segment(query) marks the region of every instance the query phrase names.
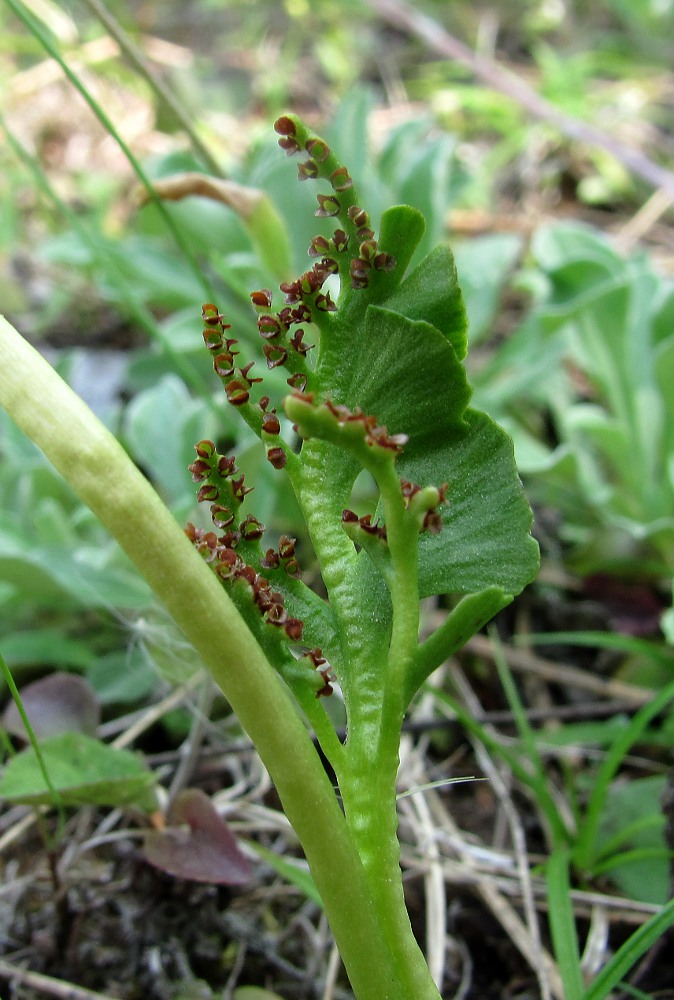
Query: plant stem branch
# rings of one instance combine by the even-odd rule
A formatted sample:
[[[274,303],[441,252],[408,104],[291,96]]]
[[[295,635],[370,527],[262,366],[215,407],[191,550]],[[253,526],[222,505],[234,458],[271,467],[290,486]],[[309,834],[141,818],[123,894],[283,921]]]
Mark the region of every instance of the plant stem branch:
[[[457,650],[463,647],[469,639],[501,610],[512,601],[512,596],[504,592],[501,588],[493,587],[474,595],[467,595],[462,598],[441,624],[418,649],[408,680],[406,694],[405,707],[422,684],[434,670]]]

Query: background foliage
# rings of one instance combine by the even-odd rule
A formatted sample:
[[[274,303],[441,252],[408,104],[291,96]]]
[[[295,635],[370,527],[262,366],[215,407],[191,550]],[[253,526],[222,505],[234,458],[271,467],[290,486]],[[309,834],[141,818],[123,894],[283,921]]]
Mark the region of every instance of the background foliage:
[[[199,518],[187,472],[195,440],[212,436],[256,485],[256,513],[278,533],[300,533],[293,500],[223,403],[198,336],[198,306],[213,298],[233,322],[250,358],[258,351],[248,289],[269,286],[306,265],[286,243],[286,228],[305,228],[293,246],[303,246],[318,231],[309,208],[313,195],[292,182],[268,124],[289,106],[316,122],[347,161],[375,218],[390,203],[405,202],[419,208],[430,222],[416,259],[447,239],[455,251],[470,323],[469,367],[477,404],[511,432],[545,558],[540,581],[498,625],[503,640],[545,644],[553,663],[573,662],[605,684],[595,716],[573,716],[579,694],[559,677],[544,696],[519,685],[525,713],[548,704],[548,723],[506,731],[509,739],[535,746],[541,766],[534,776],[518,773],[506,740],[487,745],[533,793],[536,830],[551,822],[550,799],[564,802],[571,882],[578,891],[603,888],[652,905],[667,899],[671,844],[658,797],[671,795],[670,761],[674,730],[667,695],[674,665],[671,583],[674,572],[674,302],[671,199],[655,191],[607,144],[580,142],[438,53],[376,3],[236,2],[31,4],[8,0],[0,6],[0,68],[6,84],[0,103],[0,305],[7,317],[42,349],[117,434],[181,521]],[[0,648],[19,686],[55,670],[81,674],[92,686],[109,725],[125,711],[149,706],[198,669],[150,601],[149,592],[96,522],[31,445],[3,417],[0,423]],[[673,151],[671,52],[674,6],[671,0],[630,3],[625,0],[440,4],[429,0],[423,10],[482,56],[514,70],[557,109],[666,167]],[[200,171],[262,192],[261,217],[204,198],[140,203],[143,187],[186,171]],[[483,703],[518,712],[494,681],[484,646],[467,653]],[[180,744],[194,720],[187,712],[164,715],[159,743]],[[431,704],[436,721],[447,698],[461,712],[456,685],[444,677]],[[633,717],[638,695],[662,698],[660,714]],[[431,771],[451,749],[438,737],[425,764]],[[601,702],[620,689],[624,697],[607,720]]]

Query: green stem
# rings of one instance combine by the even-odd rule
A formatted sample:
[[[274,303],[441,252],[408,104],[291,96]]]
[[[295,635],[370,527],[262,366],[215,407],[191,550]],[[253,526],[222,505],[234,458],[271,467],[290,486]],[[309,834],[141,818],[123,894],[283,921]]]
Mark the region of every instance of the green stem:
[[[287,815],[301,841],[358,1000],[439,1000],[421,954],[409,946],[403,956],[392,951],[381,926],[381,918],[351,833],[346,824],[325,771],[290,697],[217,579],[191,545],[157,495],[114,438],[41,356],[0,316],[0,401],[21,429],[32,438],[128,554],[201,657],[254,742],[277,787]]]
[[[499,587],[490,587],[476,594],[465,595],[447,616],[444,621],[418,648],[407,681],[405,700],[406,705],[432,672],[460,648],[502,609],[512,602],[513,598]]]
[[[414,935],[406,906],[401,875],[395,783],[397,767],[385,769],[380,762],[370,762],[370,769],[365,780],[357,759],[353,759],[354,769],[353,779],[347,774],[340,785],[346,814],[350,824],[352,815],[357,811],[361,822],[354,831],[379,919],[379,926],[389,949],[401,997],[413,997],[425,1000],[439,996],[422,952]]]
[[[339,504],[339,471],[330,466],[336,451],[324,441],[305,440],[302,453],[303,490],[300,499],[338,621],[344,646],[342,680],[349,724],[345,761],[338,775],[347,820],[354,836],[377,909],[380,926],[396,968],[397,982],[415,997],[438,996],[424,958],[413,934],[405,903],[400,866],[400,850],[397,832],[396,782],[405,680],[417,648],[419,602],[416,567],[418,527],[404,506],[399,479],[389,458],[376,462],[373,452],[371,459],[384,504],[392,567],[390,586],[393,616],[391,632],[377,630],[355,598],[363,589],[355,585],[358,559],[340,524],[333,505]],[[332,482],[333,489],[325,490],[325,482]]]
[[[397,755],[403,716],[406,706],[404,701],[406,680],[412,668],[418,647],[419,618],[418,557],[419,526],[404,506],[399,478],[392,463],[385,462],[376,474],[383,506],[392,571],[389,583],[393,615],[387,679],[382,716],[382,741],[388,742],[388,752],[394,751]]]
[[[400,957],[401,968],[420,977],[416,984],[418,991],[430,977],[426,964],[419,965],[419,948],[413,936],[405,903],[400,870],[400,851],[397,829],[396,777],[399,764],[400,735],[405,707],[405,686],[418,646],[419,615],[418,576],[418,525],[404,505],[399,479],[392,461],[382,461],[374,472],[383,505],[391,570],[388,580],[392,609],[392,626],[387,661],[383,670],[376,758],[372,760],[365,781],[361,780],[360,796],[368,795],[360,813],[367,821],[359,832],[358,846],[371,882],[376,905],[382,919],[382,930],[394,954]]]
[[[384,472],[384,491],[391,500],[388,513],[395,524],[394,535],[405,537],[393,555],[398,573],[393,587],[395,603],[392,634],[381,633],[360,604],[363,589],[356,585],[359,560],[339,521],[340,493],[338,486],[345,456],[324,441],[312,439],[303,442],[301,483],[298,496],[338,622],[342,645],[342,670],[340,675],[348,717],[346,754],[337,773],[347,822],[355,840],[378,915],[381,930],[390,952],[400,997],[435,998],[439,996],[412,930],[404,898],[397,831],[396,783],[399,741],[403,712],[401,700],[405,674],[417,645],[418,619],[418,597],[416,571],[408,574],[409,539],[399,482],[391,466],[388,478]],[[393,702],[386,716],[384,705],[388,691],[393,691]],[[411,544],[416,555],[416,529]],[[326,481],[334,488],[326,490]]]

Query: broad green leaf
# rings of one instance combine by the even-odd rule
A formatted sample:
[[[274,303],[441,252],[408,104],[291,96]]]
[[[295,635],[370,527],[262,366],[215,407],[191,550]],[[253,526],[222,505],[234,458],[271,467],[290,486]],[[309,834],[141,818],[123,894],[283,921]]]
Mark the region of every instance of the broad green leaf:
[[[150,590],[115,546],[106,540],[96,547],[84,542],[72,546],[52,545],[36,549],[32,539],[4,530],[0,527],[0,578],[5,582],[13,585],[18,596],[29,596],[31,601],[39,606],[68,607],[74,600],[86,607],[136,607],[146,605],[150,599]]]
[[[667,899],[667,889],[669,881],[669,859],[663,854],[666,847],[664,835],[665,819],[660,808],[660,799],[665,787],[665,778],[660,776],[630,780],[626,783],[614,783],[604,804],[597,834],[596,849],[598,859],[605,863],[608,858],[602,856],[609,843],[613,844],[612,855],[629,849],[660,848],[663,852],[662,856],[637,859],[629,863],[619,863],[614,867],[606,868],[609,878],[625,894],[634,899],[652,903],[663,904]]]
[[[91,665],[95,657],[91,648],[82,641],[69,638],[62,630],[55,628],[45,628],[38,631],[19,631],[8,634],[2,638],[2,649],[5,660],[14,669],[34,665],[44,665],[84,669]]]
[[[576,261],[586,270],[579,272],[585,279],[580,285],[594,283],[596,279],[596,273],[607,275],[618,273],[622,270],[622,261],[602,235],[588,226],[573,222],[544,226],[537,230],[532,241],[532,252],[541,267],[548,271],[560,271]],[[577,289],[579,285],[575,283],[573,287]]]
[[[348,405],[358,405],[367,413],[371,413],[393,433],[404,432],[410,438],[403,453],[407,458],[436,451],[444,439],[465,433],[464,415],[471,393],[464,370],[451,346],[437,328],[424,321],[414,321],[386,308],[370,306],[366,315],[364,339],[372,350],[364,352],[350,385],[347,400]],[[431,481],[413,480],[425,485]],[[436,485],[437,470],[431,484]]]
[[[158,671],[155,659],[150,657],[143,648],[135,647],[130,649],[110,653],[96,658],[86,671],[87,678],[94,689],[102,705],[123,704],[130,704],[139,702],[150,694],[157,685]],[[182,666],[184,658],[178,659]]]
[[[382,248],[394,254],[398,267],[392,272],[384,273],[379,276],[377,283],[378,296],[384,298],[400,285],[401,277],[405,275],[406,270],[425,231],[426,224],[423,215],[412,207],[405,205],[397,205],[387,209],[383,214],[381,222],[380,241]]]
[[[126,287],[125,293],[128,299],[136,295],[143,301],[159,305],[164,309],[179,308],[203,299],[203,287],[191,270],[178,255],[168,252],[165,246],[157,240],[136,236],[127,237],[123,242],[99,236],[102,252],[97,256],[90,246],[86,244],[78,233],[72,231],[51,238],[41,249],[41,255],[50,261],[78,267],[99,267],[101,280],[104,284],[108,284],[105,269],[115,274],[115,282],[110,284],[108,290],[114,297],[121,277]]]
[[[469,409],[466,414],[468,430],[465,435],[443,443],[434,451],[407,462],[404,451],[398,463],[401,474],[415,482],[426,483],[439,477],[449,483],[447,503],[442,509],[443,531],[437,536],[423,535],[420,540],[420,561],[419,584],[421,597],[442,593],[474,593],[496,585],[512,595],[519,593],[536,574],[538,565],[538,546],[530,535],[532,516],[516,471],[511,440],[505,432],[486,415]]]
[[[404,432],[410,437],[397,464],[401,476],[421,485],[448,485],[448,502],[443,512],[444,531],[438,536],[420,538],[420,596],[441,593],[475,593],[494,586],[515,595],[534,577],[538,564],[537,544],[530,538],[531,513],[519,482],[509,436],[483,413],[466,409],[471,395],[464,369],[451,345],[452,339],[465,351],[465,317],[460,293],[456,286],[450,256],[441,251],[417,268],[419,275],[433,275],[433,284],[440,282],[455,307],[443,336],[435,326],[394,313],[388,306],[400,301],[408,313],[423,313],[425,279],[414,280],[409,296],[402,296],[407,281],[386,302],[387,309],[371,305],[367,311],[363,341],[372,349],[361,351],[353,366],[345,402],[373,414],[394,433]],[[432,315],[442,300],[429,296]]]
[[[426,135],[423,142],[416,145],[404,167],[405,173],[399,173],[397,180],[396,197],[401,201],[418,209],[428,221],[428,228],[418,250],[420,255],[428,253],[442,237],[444,224],[454,193],[452,187],[456,141],[452,135],[441,135],[434,138]]]
[[[459,360],[465,358],[467,346],[467,319],[453,255],[447,246],[440,245],[427,256],[383,303],[388,311],[399,313],[411,320],[421,320],[436,327],[452,346]],[[405,359],[410,367],[419,360],[420,355],[414,355],[409,349]]]
[[[523,477],[527,472],[534,472],[549,465],[551,449],[539,439],[537,435],[526,430],[516,421],[508,417],[500,417],[498,423],[508,433],[513,442],[517,468]],[[488,405],[485,409],[489,411]]]
[[[674,330],[674,281],[662,282],[656,293],[653,305],[653,344],[658,346],[672,341]]]
[[[402,202],[415,208],[426,218],[428,228],[419,244],[417,258],[425,255],[443,238],[445,221],[449,209],[463,178],[456,159],[456,141],[453,136],[434,133],[430,119],[416,119],[401,124],[391,132],[380,155],[378,165],[379,181],[383,180],[387,183],[389,200]]]
[[[307,265],[306,250],[312,238],[318,233],[332,234],[330,224],[312,217],[316,204],[314,194],[304,185],[288,183],[288,163],[277,156],[278,148],[274,140],[268,142],[261,142],[251,151],[249,172],[246,178],[247,183],[265,190],[285,223],[286,231],[292,234],[291,247],[293,274],[305,270]]]
[[[664,444],[668,455],[674,455],[674,394],[671,390],[674,385],[674,321],[672,327],[672,335],[660,343],[655,354],[655,375],[663,403],[666,409],[666,417],[664,423]],[[674,489],[674,482],[670,482],[670,488]]]
[[[370,116],[375,102],[372,90],[366,87],[355,87],[341,101],[333,116],[325,135],[326,140],[337,150],[349,150],[349,169],[359,189],[365,176],[371,168],[369,150],[371,129],[370,124]]]
[[[52,784],[59,794],[63,804],[69,806],[92,805],[123,806],[134,805],[149,811],[156,806],[152,789],[156,777],[145,768],[140,758],[132,752],[113,748],[85,735],[77,733],[66,733],[44,740],[41,744],[42,753]],[[5,767],[0,778],[0,798],[13,802],[34,805],[53,805],[51,793],[45,784],[34,749],[30,748],[14,756]]]

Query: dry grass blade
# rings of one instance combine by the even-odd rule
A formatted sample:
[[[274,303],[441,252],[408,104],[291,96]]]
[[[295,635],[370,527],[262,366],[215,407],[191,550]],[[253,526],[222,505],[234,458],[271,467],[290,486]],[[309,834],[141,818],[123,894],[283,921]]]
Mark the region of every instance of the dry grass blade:
[[[596,975],[606,962],[609,943],[609,931],[610,925],[606,908],[601,905],[594,905],[592,909],[592,914],[589,931],[581,961],[584,976],[588,982]]]
[[[141,713],[128,728],[114,740],[112,745],[118,748],[124,748],[130,746],[141,734],[149,729],[166,713],[182,704],[188,694],[201,683],[203,683],[204,672],[197,672],[186,682],[157,703]]]
[[[435,834],[435,826],[425,794],[414,794],[402,806],[413,829],[417,844],[427,863],[424,876],[426,916],[426,957],[434,980],[440,989],[444,978],[447,929],[447,906],[444,875],[439,848]],[[400,748],[406,782],[411,792],[417,784],[427,788],[427,778],[421,753],[405,753],[405,744],[409,748],[410,740],[405,740]]]
[[[522,79],[490,59],[474,52],[444,29],[440,23],[398,0],[368,0],[369,6],[391,24],[416,36],[434,53],[462,64],[486,85],[514,100],[531,115],[552,125],[569,138],[599,147],[612,155],[628,169],[655,188],[663,190],[670,198],[674,198],[674,174],[653,161],[643,153],[597,127],[566,114],[541,96]]]
[[[674,195],[659,188],[624,226],[617,233],[616,242],[623,253],[629,252],[674,204]]]
[[[501,651],[511,669],[515,671],[535,674],[543,679],[593,693],[603,697],[619,699],[637,707],[652,702],[654,691],[612,679],[599,677],[577,668],[545,659],[523,649],[516,649],[503,645]],[[468,651],[491,660],[494,658],[494,650],[490,639],[476,634],[465,646]]]
[[[537,974],[542,996],[545,1000],[552,995],[563,996],[563,986],[557,969],[552,959],[543,949],[533,894],[525,834],[507,785],[500,771],[484,747],[475,738],[469,737],[475,750],[478,762],[488,777],[504,812],[516,854],[517,869],[521,887],[526,921],[526,925],[517,917],[516,922],[510,919],[515,912],[508,913],[502,905],[505,901],[492,886],[485,886],[489,891],[482,896],[495,913],[502,913],[507,922],[504,926],[511,934],[511,939],[521,948],[526,947],[525,957]],[[482,707],[459,667],[454,665],[450,668],[453,681],[471,712],[481,711]],[[526,929],[526,938],[522,933]]]
[[[341,959],[336,945],[332,946],[326,972],[326,981],[322,1000],[333,1000],[336,982],[341,963]]]
[[[13,986],[26,986],[47,996],[54,997],[58,1000],[115,1000],[115,998],[79,987],[73,984],[41,974],[25,970],[0,958],[0,976],[10,981]]]
[[[452,852],[458,855],[458,861],[443,860],[443,869],[446,882],[450,884],[470,884],[503,928],[532,969],[538,974],[541,964],[544,970],[543,976],[550,985],[550,994],[558,1000],[563,1000],[563,990],[555,964],[547,952],[535,945],[529,928],[521,919],[508,899],[492,865],[485,863],[490,855],[493,863],[497,858],[496,854],[467,841],[465,836],[445,810],[438,795],[430,791],[428,798],[438,836],[451,846]],[[509,874],[505,880],[511,895],[522,896],[521,878]],[[512,870],[512,859],[502,857],[503,862]],[[414,864],[406,857],[409,868]],[[421,870],[426,871],[425,861]]]
[[[543,998],[563,1000],[564,992],[555,963],[542,946],[537,922],[535,900],[523,833],[515,831],[513,836],[520,849],[516,858],[469,842],[445,809],[441,798],[432,787],[428,787],[422,748],[416,747],[416,753],[402,756],[401,779],[405,786],[424,785],[424,793],[403,798],[400,802],[401,818],[406,829],[405,845],[414,839],[423,858],[421,869],[425,880],[427,915],[427,923],[437,920],[438,892],[436,883],[441,871],[445,885],[468,884],[472,886],[507,933],[517,948],[538,977]],[[429,966],[434,970],[439,948],[435,933],[430,933],[427,944]],[[523,922],[507,899],[507,895],[515,895],[524,900],[527,922]],[[447,944],[445,934],[446,920],[444,915],[438,924],[443,934],[443,965]],[[404,860],[408,870],[419,866],[408,855],[408,846]],[[490,778],[494,777],[494,764],[481,761]],[[457,862],[446,858],[447,849],[459,857]],[[508,798],[507,788],[497,774],[496,782],[501,784],[503,793]],[[498,880],[505,870],[504,880],[507,894]],[[519,822],[510,815],[509,821],[517,827]],[[441,892],[444,901],[445,889],[443,884]]]
[[[247,220],[266,197],[262,192],[230,180],[225,180],[194,172],[183,172],[167,178],[154,180],[154,192],[160,199],[177,201],[195,195],[223,203]],[[139,202],[144,203],[149,200],[148,192],[139,187],[137,194]]]

